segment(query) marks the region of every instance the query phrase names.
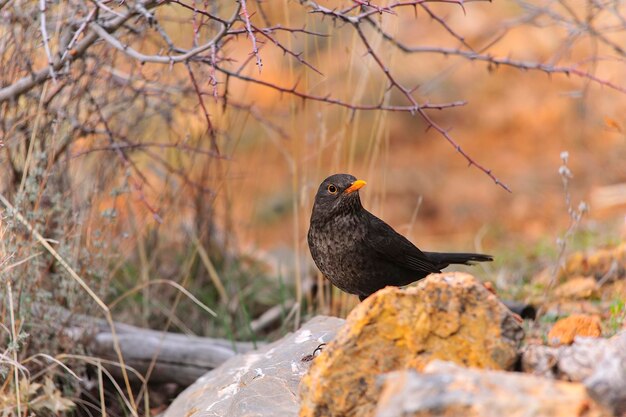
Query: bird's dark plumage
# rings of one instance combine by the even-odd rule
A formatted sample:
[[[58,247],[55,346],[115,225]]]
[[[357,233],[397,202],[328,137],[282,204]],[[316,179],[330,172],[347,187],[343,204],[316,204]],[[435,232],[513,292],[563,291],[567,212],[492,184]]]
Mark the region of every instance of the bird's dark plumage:
[[[358,191],[365,183],[348,174],[335,174],[322,181],[315,198],[308,235],[308,243],[314,261],[323,274],[336,286],[346,292],[358,295],[361,300],[385,286],[404,286],[420,279],[431,273],[436,273],[451,264],[461,264],[470,265],[474,263],[494,260],[490,255],[470,253],[449,253],[423,252],[384,222],[363,208]]]

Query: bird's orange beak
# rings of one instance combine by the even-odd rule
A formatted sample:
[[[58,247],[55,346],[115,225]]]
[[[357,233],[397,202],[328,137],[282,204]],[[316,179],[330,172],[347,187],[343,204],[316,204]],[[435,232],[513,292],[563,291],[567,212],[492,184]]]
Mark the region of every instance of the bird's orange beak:
[[[353,182],[350,187],[345,190],[345,194],[349,194],[358,190],[367,184],[366,183],[366,182],[362,180],[357,180]]]

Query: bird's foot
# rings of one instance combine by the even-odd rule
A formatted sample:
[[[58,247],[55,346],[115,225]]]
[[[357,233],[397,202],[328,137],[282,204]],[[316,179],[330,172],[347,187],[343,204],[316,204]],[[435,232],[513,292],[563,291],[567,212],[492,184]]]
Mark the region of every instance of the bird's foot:
[[[303,362],[307,362],[311,361],[322,352],[323,348],[328,344],[326,343],[321,343],[316,347],[312,353],[303,357],[301,361]]]

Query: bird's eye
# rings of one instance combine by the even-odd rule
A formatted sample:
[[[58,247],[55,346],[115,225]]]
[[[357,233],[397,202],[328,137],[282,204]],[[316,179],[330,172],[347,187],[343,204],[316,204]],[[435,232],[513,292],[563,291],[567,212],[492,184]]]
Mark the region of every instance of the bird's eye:
[[[327,187],[328,191],[332,194],[336,194],[337,192],[337,187],[335,185],[331,184]]]

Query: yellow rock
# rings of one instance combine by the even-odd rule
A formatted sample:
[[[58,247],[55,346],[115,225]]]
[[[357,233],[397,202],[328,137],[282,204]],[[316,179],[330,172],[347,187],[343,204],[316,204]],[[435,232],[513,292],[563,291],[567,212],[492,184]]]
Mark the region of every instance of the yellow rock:
[[[578,314],[574,314],[566,318],[561,319],[557,321],[548,334],[548,343],[554,346],[561,345],[567,345],[572,344],[576,336],[589,337],[597,337],[601,336],[601,324],[598,317]]]
[[[372,414],[380,388],[375,383],[376,376],[390,371],[410,368],[421,370],[432,360],[439,359],[454,362],[461,365],[491,369],[508,369],[515,363],[519,344],[523,336],[523,331],[511,312],[473,276],[462,273],[445,273],[428,276],[414,287],[403,289],[388,287],[371,296],[353,310],[337,336],[314,361],[309,371],[301,381],[301,417],[342,416],[368,416]]]

